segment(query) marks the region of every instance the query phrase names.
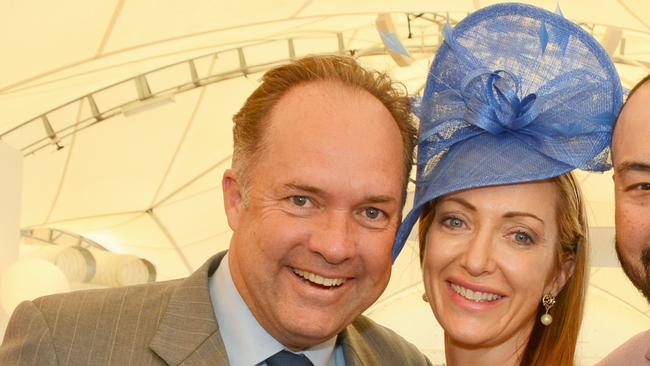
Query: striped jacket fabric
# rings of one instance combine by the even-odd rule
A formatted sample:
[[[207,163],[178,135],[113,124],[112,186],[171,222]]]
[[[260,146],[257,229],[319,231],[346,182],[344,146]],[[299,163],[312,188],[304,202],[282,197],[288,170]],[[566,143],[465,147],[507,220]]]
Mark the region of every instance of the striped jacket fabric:
[[[209,296],[208,278],[216,269],[226,252],[222,252],[213,257],[189,277],[177,280],[112,289],[88,290],[48,296],[21,303],[13,313],[0,348],[0,366],[112,365],[117,366],[133,365],[228,365],[228,359]],[[393,332],[361,316],[341,333],[336,341],[342,345],[347,366],[368,365],[430,365],[429,361],[412,345]]]

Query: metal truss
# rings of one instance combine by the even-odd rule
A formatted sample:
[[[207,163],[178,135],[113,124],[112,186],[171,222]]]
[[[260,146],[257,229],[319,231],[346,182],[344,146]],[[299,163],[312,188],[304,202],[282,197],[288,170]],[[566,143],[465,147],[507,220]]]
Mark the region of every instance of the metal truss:
[[[23,146],[15,146],[26,156],[37,152],[50,146],[60,149],[64,146],[62,140],[76,133],[120,114],[128,115],[134,111],[153,107],[172,99],[174,95],[186,92],[212,84],[265,71],[275,66],[289,62],[304,54],[297,49],[297,41],[304,42],[309,40],[302,37],[295,37],[267,41],[211,53],[172,64],[140,74],[82,96],[62,105],[38,115],[0,134],[0,138],[11,145],[12,136],[28,130],[33,133],[38,124],[42,124],[42,134],[29,137],[30,142]],[[409,36],[404,45],[410,53],[419,57],[432,57],[442,40],[440,29],[447,23],[454,25],[459,19],[452,19],[448,13],[405,13],[407,24],[402,24],[402,28],[407,27]],[[388,54],[385,48],[382,44],[362,49],[346,48],[344,33],[332,33],[324,37],[331,37],[339,46],[332,54],[347,55],[358,58]],[[188,77],[172,86],[157,90],[151,86],[151,78],[179,68],[186,69]],[[275,42],[282,46],[278,47],[280,56],[263,62],[248,62],[249,54],[254,52],[255,48],[270,42]],[[125,87],[131,88],[137,97],[113,104],[98,101],[98,96],[110,90]],[[238,59],[237,65],[228,70],[220,70],[214,73],[211,69],[199,72],[197,66],[216,59]],[[71,107],[85,108],[91,113],[79,120],[53,121],[57,112]],[[631,65],[650,70],[650,63],[625,57],[625,36],[620,39],[620,52],[613,58],[615,62]],[[420,44],[414,45],[413,39],[412,26],[435,28],[428,34],[416,35],[415,40]],[[593,34],[598,27],[607,28],[596,24],[580,23],[583,28]]]

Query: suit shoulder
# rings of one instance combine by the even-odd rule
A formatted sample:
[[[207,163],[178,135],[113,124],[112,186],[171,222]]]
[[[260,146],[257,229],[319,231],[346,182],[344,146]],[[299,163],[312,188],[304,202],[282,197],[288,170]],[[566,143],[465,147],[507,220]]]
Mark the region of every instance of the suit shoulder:
[[[621,365],[625,364],[630,365],[645,364],[650,363],[646,358],[646,354],[650,353],[650,330],[647,330],[636,335],[625,342],[614,350],[596,365],[598,366]]]
[[[39,311],[54,337],[66,338],[70,335],[78,332],[92,334],[118,327],[122,330],[136,330],[144,324],[149,327],[153,326],[158,323],[173,291],[178,285],[179,281],[163,282],[117,288],[83,290],[45,296],[33,301],[35,308]]]
[[[50,331],[42,315],[31,301],[25,301],[18,305],[12,314],[7,327],[3,342],[0,346],[0,365],[49,365],[58,363]]]
[[[19,308],[38,315],[42,320],[43,326],[52,342],[54,354],[64,360],[76,360],[71,364],[121,364],[130,357],[136,359],[152,357],[148,345],[156,331],[172,294],[182,280],[155,283],[117,288],[84,290],[46,296],[37,299],[32,302],[23,302]],[[23,320],[23,333],[31,333],[28,325]],[[122,350],[133,350],[126,353]]]
[[[44,296],[33,300],[34,305],[41,311],[47,314],[50,310],[55,310],[59,312],[66,309],[60,307],[63,305],[71,305],[84,303],[86,307],[92,308],[99,304],[110,307],[116,306],[120,303],[128,303],[138,299],[149,302],[161,301],[170,294],[173,289],[177,287],[181,280],[173,280],[171,281],[159,282],[115,288],[106,288],[98,289],[80,290]]]
[[[416,346],[409,342],[389,328],[383,326],[364,316],[359,316],[351,325],[346,328],[346,334],[352,348],[365,348],[370,351],[375,352],[382,360],[382,364],[409,365],[431,365],[428,359],[418,350]]]

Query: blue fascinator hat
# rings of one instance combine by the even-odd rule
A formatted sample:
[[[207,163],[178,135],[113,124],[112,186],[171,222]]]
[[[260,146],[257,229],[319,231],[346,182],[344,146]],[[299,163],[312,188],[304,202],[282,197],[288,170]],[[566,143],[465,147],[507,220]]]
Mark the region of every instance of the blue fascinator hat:
[[[589,171],[605,171],[609,169],[609,147],[612,128],[623,101],[622,87],[615,68],[606,52],[591,35],[559,14],[525,4],[498,4],[478,10],[459,22],[453,30],[448,26],[444,29],[444,42],[439,49],[429,72],[423,97],[413,105],[415,114],[420,118],[418,147],[416,189],[413,207],[399,228],[393,250],[393,260],[397,257],[425,205],[432,200],[449,193],[471,188],[543,180],[561,175],[577,168]]]

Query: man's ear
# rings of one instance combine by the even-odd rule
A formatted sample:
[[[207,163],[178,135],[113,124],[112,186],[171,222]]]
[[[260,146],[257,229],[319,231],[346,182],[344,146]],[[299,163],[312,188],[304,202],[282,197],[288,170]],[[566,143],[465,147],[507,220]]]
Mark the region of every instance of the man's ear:
[[[222,179],[222,184],[224,207],[229,226],[233,231],[237,228],[243,208],[243,197],[244,193],[243,188],[234,172],[230,168],[224,172]]]
[[[545,288],[545,293],[549,293],[555,296],[557,296],[564,287],[568,281],[573,275],[575,270],[575,256],[570,256],[562,263],[556,275],[552,282],[548,284],[546,290]]]

